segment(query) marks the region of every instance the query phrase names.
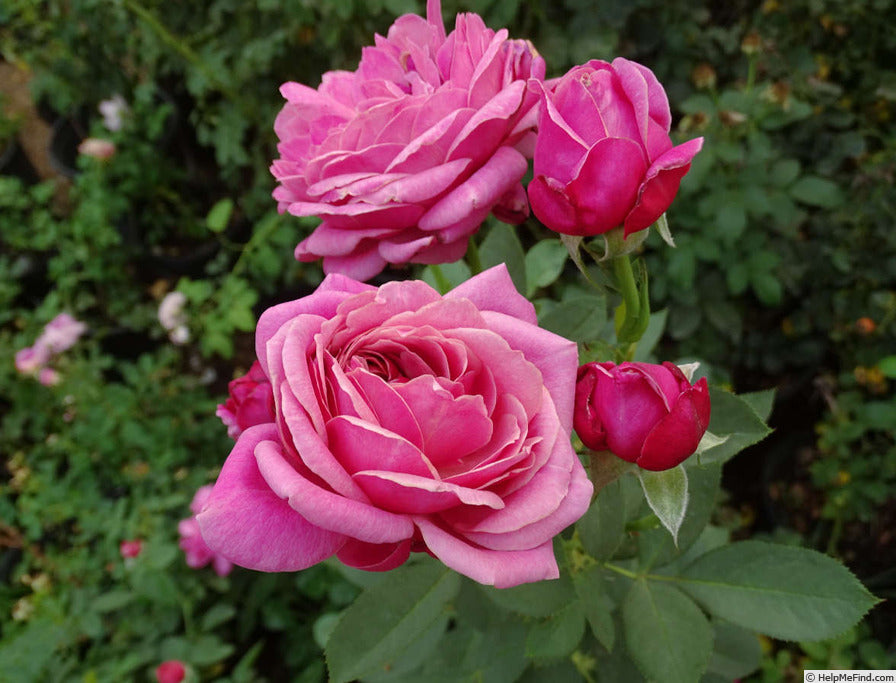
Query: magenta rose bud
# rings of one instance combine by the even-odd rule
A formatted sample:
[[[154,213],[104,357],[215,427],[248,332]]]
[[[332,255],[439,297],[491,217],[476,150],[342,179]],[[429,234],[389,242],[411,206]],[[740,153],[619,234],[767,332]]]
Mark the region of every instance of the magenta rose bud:
[[[119,549],[122,558],[129,559],[133,559],[139,556],[142,550],[142,541],[138,539],[134,539],[132,540],[125,540],[120,542]]]
[[[647,470],[659,471],[675,467],[695,452],[700,441],[708,426],[710,417],[710,397],[705,377],[692,385],[680,368],[668,361],[661,365],[625,362],[619,365],[606,362],[585,364],[579,368],[575,397],[574,428],[584,444],[593,450],[608,450],[623,459]]]
[[[652,72],[643,65],[618,57],[611,64],[597,59],[573,68],[550,89],[543,83],[533,82],[531,87],[542,94],[534,156],[534,178],[527,188],[532,209],[541,222],[554,231],[572,235],[599,235],[623,225],[624,236],[648,228],[664,213],[673,200],[693,158],[701,148],[703,139],[699,137],[674,147],[669,137],[671,115],[666,93]]]
[[[397,19],[385,37],[377,35],[374,46],[365,47],[357,70],[327,72],[317,90],[291,81],[280,88],[287,103],[275,120],[279,156],[270,169],[280,185],[273,192],[281,212],[322,218],[320,226],[296,247],[296,258],[308,262],[323,257],[323,269],[366,281],[388,264],[453,262],[464,255],[468,240],[491,211],[503,221],[518,223],[528,217],[528,203],[521,184],[534,143],[537,94],[526,87],[528,79],[544,79],[545,62],[527,41],[509,40],[507,30],[492,31],[477,14],[458,14],[454,31],[446,35],[439,0],[428,0],[426,18],[408,14]]]
[[[154,671],[157,683],[182,683],[186,675],[186,667],[180,660],[168,660],[160,664]]]
[[[196,515],[201,511],[211,494],[212,486],[208,484],[198,489],[190,505],[192,516],[179,521],[178,530],[180,536],[179,545],[185,554],[186,564],[194,569],[203,567],[211,563],[216,574],[220,576],[226,576],[231,572],[233,565],[229,560],[213,552],[207,545],[202,537]]]
[[[379,572],[400,566],[413,550],[430,553],[451,568],[483,584],[507,587],[559,576],[551,539],[587,511],[593,488],[570,442],[577,361],[576,344],[538,327],[534,308],[515,288],[503,264],[479,274],[443,296],[421,281],[396,281],[375,288],[341,275],[329,275],[312,295],[271,308],[260,317],[256,334],[257,357],[274,390],[275,416],[269,423],[250,427],[239,436],[197,521],[208,548],[241,566],[264,571],[296,571],[334,555],[346,565]]]
[[[216,414],[228,428],[228,436],[235,439],[246,429],[257,424],[274,422],[274,399],[270,382],[259,364],[256,360],[247,374],[231,381],[228,386],[229,397],[225,403],[218,405]]]

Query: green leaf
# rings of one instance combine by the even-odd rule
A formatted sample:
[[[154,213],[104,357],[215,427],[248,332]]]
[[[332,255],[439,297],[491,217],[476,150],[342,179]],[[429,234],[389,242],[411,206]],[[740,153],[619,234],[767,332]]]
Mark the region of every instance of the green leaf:
[[[878,363],[878,367],[885,377],[892,379],[896,379],[896,354],[882,358]]]
[[[711,415],[709,429],[716,437],[726,439],[717,445],[701,453],[698,457],[700,463],[723,463],[745,448],[764,439],[771,431],[753,408],[750,401],[716,387],[710,387]]]
[[[664,529],[658,529],[642,532],[638,537],[638,549],[642,568],[665,564],[689,549],[697,540],[711,519],[720,487],[721,475],[721,464],[710,464],[699,466],[691,466],[687,467],[688,483],[688,505],[684,519],[680,527],[676,543]]]
[[[559,580],[523,584],[512,588],[498,589],[488,586],[480,587],[492,601],[503,608],[523,615],[537,617],[546,617],[558,611],[571,602],[575,600],[575,593],[571,581],[568,576],[562,574]]]
[[[647,679],[669,683],[692,683],[698,680],[708,664],[712,651],[712,629],[707,619],[694,602],[674,587],[666,583],[648,583],[642,579],[634,582],[622,605],[622,618],[627,648],[632,659]]]
[[[541,326],[567,339],[579,342],[585,342],[597,339],[606,324],[606,303],[603,295],[596,293],[592,295],[576,295],[559,303],[546,312],[539,321]]]
[[[667,245],[673,248],[676,246],[669,227],[666,213],[663,213],[659,218],[655,224],[658,233]]]
[[[749,393],[739,394],[738,397],[749,405],[763,421],[767,421],[772,411],[775,395],[775,389]]]
[[[578,601],[574,601],[548,617],[533,624],[530,628],[526,642],[526,655],[531,658],[539,659],[544,658],[558,658],[567,656],[575,650],[582,638],[585,628],[585,613],[582,604]]]
[[[527,287],[526,297],[531,297],[537,289],[548,286],[554,282],[562,272],[569,254],[563,243],[556,239],[547,239],[539,242],[526,253],[524,258]]]
[[[228,621],[236,615],[236,609],[231,605],[223,602],[213,605],[203,616],[201,622],[201,629],[204,631],[209,631],[222,624]]]
[[[103,594],[94,599],[91,604],[92,609],[98,613],[102,613],[114,611],[123,607],[130,603],[135,599],[136,595],[132,592],[128,590],[114,590]]]
[[[514,227],[501,223],[495,223],[479,248],[480,261],[484,269],[500,264],[505,263],[509,273],[518,291],[523,294],[527,291],[526,280],[525,254],[517,233]]]
[[[805,204],[829,209],[840,205],[843,201],[843,195],[838,185],[828,180],[815,176],[804,176],[793,184],[790,188],[791,195],[797,200]]]
[[[229,198],[225,198],[216,202],[207,215],[206,220],[206,225],[210,231],[217,233],[221,232],[226,228],[231,216],[234,206],[233,200]]]
[[[394,570],[387,579],[364,591],[344,613],[329,639],[326,654],[331,677],[337,683],[349,681],[373,673],[391,665],[413,647],[422,633],[441,617],[447,604],[459,590],[460,580],[458,575],[437,562],[426,561]]]
[[[599,560],[611,559],[625,537],[626,507],[622,479],[617,479],[602,488],[588,510],[578,523],[577,528],[583,547],[593,557]]]
[[[677,545],[678,533],[685,516],[688,505],[688,479],[686,470],[682,465],[664,471],[656,472],[638,469],[638,475],[648,503],[663,525],[671,534]]]
[[[711,551],[696,559],[681,575],[681,587],[700,602],[713,614],[737,625],[784,640],[815,640],[833,637],[855,624],[877,601],[851,573],[848,569],[830,557],[808,549],[754,541],[743,541]]]
[[[443,294],[468,280],[471,276],[471,272],[469,266],[463,260],[452,263],[439,264],[437,272],[433,266],[427,266],[423,271],[421,276],[424,281],[436,290]]]
[[[577,596],[593,633],[600,644],[608,651],[612,651],[615,640],[615,627],[612,615],[615,606],[605,589],[602,569],[597,564],[588,569],[573,576],[573,582]]]
[[[725,621],[716,620],[713,624],[715,632],[713,652],[708,668],[708,672],[715,673],[727,681],[731,681],[745,677],[757,670],[760,666],[761,654],[760,641],[755,633]]]
[[[771,186],[778,187],[782,187],[787,185],[794,181],[798,177],[800,170],[800,165],[798,161],[793,159],[780,159],[771,169],[769,175],[769,182]]]

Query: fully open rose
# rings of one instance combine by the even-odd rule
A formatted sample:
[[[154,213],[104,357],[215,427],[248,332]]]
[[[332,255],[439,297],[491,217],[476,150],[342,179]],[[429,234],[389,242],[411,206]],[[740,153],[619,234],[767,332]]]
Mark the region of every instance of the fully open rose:
[[[475,14],[458,14],[454,31],[446,35],[439,0],[428,0],[426,18],[408,14],[397,19],[385,37],[376,36],[376,45],[365,48],[357,71],[327,72],[317,90],[293,81],[280,88],[287,102],[275,122],[280,157],[270,167],[279,184],[274,194],[281,212],[323,218],[322,223],[295,250],[299,260],[323,259],[323,269],[365,280],[379,273],[387,263],[450,263],[464,256],[468,240],[491,211],[502,220],[517,223],[528,217],[528,204],[521,180],[526,172],[534,141],[537,94],[527,89],[527,79],[544,79],[545,64],[526,40],[508,40],[508,30],[493,31]]]
[[[570,443],[577,364],[576,345],[538,327],[533,306],[516,291],[503,265],[484,272],[442,296],[420,281],[391,282],[376,289],[340,275],[329,275],[313,295],[268,309],[259,320],[255,345],[259,360],[275,391],[276,421],[247,428],[239,437],[198,520],[209,548],[242,566],[265,571],[301,570],[335,554],[344,564],[370,570],[387,570],[403,564],[411,551],[428,551],[448,566],[484,584],[506,587],[559,576],[551,539],[586,512],[593,489]]]

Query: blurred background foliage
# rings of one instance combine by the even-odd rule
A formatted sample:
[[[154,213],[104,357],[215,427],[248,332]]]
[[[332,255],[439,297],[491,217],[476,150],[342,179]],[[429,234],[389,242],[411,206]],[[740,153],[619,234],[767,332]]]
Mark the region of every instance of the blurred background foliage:
[[[269,304],[308,293],[322,278],[318,265],[295,263],[291,248],[315,223],[276,215],[268,166],[277,153],[272,121],[283,102],[277,88],[288,79],[316,86],[324,70],[355,68],[362,47],[402,13],[426,11],[413,0],[207,0],[179,4],[157,0],[8,0],[0,6],[0,356],[0,673],[12,680],[145,680],[162,659],[186,658],[204,681],[323,681],[321,646],[337,612],[352,601],[364,578],[326,565],[289,577],[236,571],[227,579],[185,567],[175,529],[197,487],[212,480],[230,446],[213,412],[231,378],[249,369],[255,316]],[[667,89],[679,140],[701,135],[707,139],[668,215],[677,249],[661,248],[657,234],[646,242],[653,309],[666,311],[659,358],[700,360],[713,381],[744,391],[778,387],[770,439],[736,458],[725,471],[726,514],[742,535],[816,547],[841,558],[881,597],[896,597],[896,398],[896,168],[896,2],[889,0],[698,1],[620,0],[444,0],[443,15],[476,10],[490,26],[530,39],[546,59],[550,78],[592,58],[628,57],[651,67]],[[895,669],[893,611],[884,605],[860,628],[829,644],[763,644],[763,663],[753,680],[788,680],[809,662]],[[63,309],[88,323],[91,333],[61,360],[61,383],[50,389],[14,372],[14,351],[29,345],[46,322]],[[187,295],[191,342],[174,346],[156,319],[159,300],[174,288]],[[574,272],[527,285],[526,295],[575,303]],[[117,93],[127,101],[131,112],[118,132],[104,130],[96,106]],[[118,152],[104,164],[76,155],[77,143],[89,134],[112,139]],[[519,234],[520,258],[549,234],[531,223]],[[132,563],[121,559],[118,543],[143,538],[146,548]],[[482,242],[486,252],[507,234],[497,227]]]

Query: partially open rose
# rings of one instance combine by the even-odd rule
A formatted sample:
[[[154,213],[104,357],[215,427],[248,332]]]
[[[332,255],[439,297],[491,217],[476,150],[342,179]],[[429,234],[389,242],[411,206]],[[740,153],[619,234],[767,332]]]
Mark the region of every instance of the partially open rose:
[[[577,362],[576,345],[538,327],[533,306],[517,293],[503,265],[480,274],[443,296],[420,281],[391,282],[376,289],[340,275],[329,275],[313,295],[268,309],[259,320],[255,345],[259,360],[274,389],[276,421],[247,428],[239,437],[198,520],[209,548],[242,566],[269,572],[304,569],[334,554],[348,566],[384,571],[401,565],[412,551],[427,551],[450,567],[482,583],[505,587],[559,576],[551,539],[586,512],[593,488],[570,444]]]

